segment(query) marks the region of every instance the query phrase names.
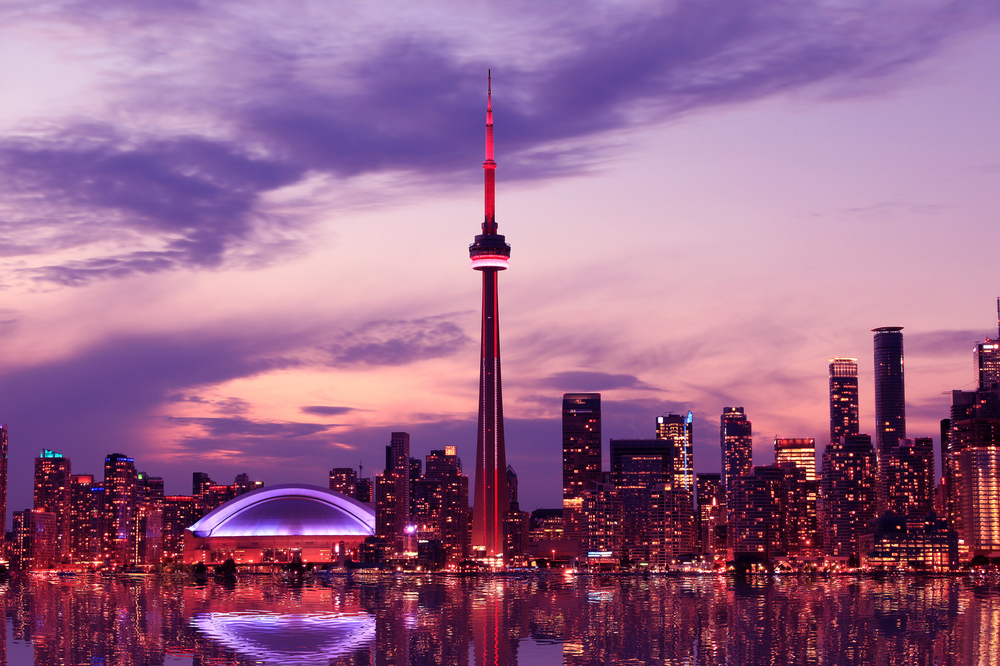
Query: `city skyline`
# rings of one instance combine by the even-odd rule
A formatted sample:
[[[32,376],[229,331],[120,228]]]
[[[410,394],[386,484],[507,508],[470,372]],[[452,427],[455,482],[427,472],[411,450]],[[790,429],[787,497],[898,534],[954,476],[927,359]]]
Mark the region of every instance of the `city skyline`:
[[[987,3],[927,3],[918,8],[843,13],[828,23],[820,6],[806,3],[781,24],[767,20],[767,3],[744,10],[745,25],[720,34],[712,17],[737,9],[719,1],[700,7],[633,9],[610,18],[595,4],[566,19],[557,7],[510,13],[437,4],[423,16],[390,16],[370,7],[331,17],[313,6],[311,17],[255,15],[235,7],[178,9],[176,13],[32,10],[5,16],[0,64],[13,73],[0,96],[4,296],[0,420],[10,429],[9,512],[31,506],[30,470],[39,449],[58,450],[92,474],[108,452],[121,451],[164,479],[168,494],[186,493],[193,469],[221,479],[245,472],[270,484],[297,481],[322,485],[331,467],[378,469],[390,431],[410,432],[416,456],[452,445],[471,467],[475,446],[477,294],[460,251],[469,220],[478,215],[482,71],[492,65],[505,98],[497,123],[504,229],[517,237],[518,251],[503,294],[507,460],[518,472],[523,507],[560,507],[561,486],[545,482],[560,469],[562,393],[602,392],[602,440],[652,438],[655,416],[695,413],[694,472],[719,471],[717,421],[724,406],[743,406],[753,423],[754,462],[769,464],[774,438],[814,438],[821,452],[829,430],[828,359],[858,357],[860,432],[875,435],[870,329],[889,324],[906,328],[906,436],[939,438],[937,422],[950,414],[950,389],[975,389],[970,353],[976,342],[994,336],[997,153],[997,9]],[[555,24],[564,28],[550,48],[520,49]],[[344,38],[352,53],[327,51],[323,30]],[[489,56],[466,35],[487,24]]]

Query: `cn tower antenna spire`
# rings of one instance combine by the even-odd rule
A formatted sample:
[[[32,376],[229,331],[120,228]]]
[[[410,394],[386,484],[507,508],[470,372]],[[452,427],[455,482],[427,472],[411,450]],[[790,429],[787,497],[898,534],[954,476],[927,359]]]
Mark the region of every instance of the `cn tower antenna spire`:
[[[492,235],[497,233],[497,227],[495,217],[495,170],[497,165],[494,159],[494,149],[493,122],[491,100],[491,70],[488,69],[488,97],[486,131],[486,152],[484,164],[485,186],[485,217],[483,227],[483,234]]]

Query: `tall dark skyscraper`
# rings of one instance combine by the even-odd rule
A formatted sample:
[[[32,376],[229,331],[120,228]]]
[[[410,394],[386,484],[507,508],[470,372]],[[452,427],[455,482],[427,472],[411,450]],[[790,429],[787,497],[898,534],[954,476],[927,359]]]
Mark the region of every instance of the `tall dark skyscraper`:
[[[752,422],[747,419],[743,407],[725,407],[721,416],[720,434],[722,457],[722,469],[721,478],[723,490],[728,492],[729,480],[750,474],[752,467]]]
[[[482,320],[478,426],[472,537],[473,554],[488,557],[502,557],[504,550],[503,520],[508,508],[502,399],[497,280],[498,272],[508,267],[510,248],[503,235],[499,235],[495,215],[495,168],[493,141],[493,123],[491,103],[491,80],[488,80],[488,97],[486,135],[486,158],[483,165],[485,176],[485,216],[481,233],[469,247],[472,269],[482,272]]]
[[[906,437],[903,350],[903,340],[902,327],[880,327],[872,330],[874,334],[875,407],[876,429],[876,452],[880,460],[885,450]]]
[[[8,458],[8,433],[6,423],[0,426],[0,521],[4,521],[4,532],[5,528],[7,501],[7,480]]]
[[[584,539],[584,519],[581,512],[584,494],[589,485],[602,482],[601,463],[601,393],[568,393],[563,395],[562,416],[563,440],[563,502],[564,534],[566,538]]]
[[[832,358],[829,364],[830,418],[830,437],[829,442],[838,442],[842,436],[859,434],[859,395],[857,358]]]

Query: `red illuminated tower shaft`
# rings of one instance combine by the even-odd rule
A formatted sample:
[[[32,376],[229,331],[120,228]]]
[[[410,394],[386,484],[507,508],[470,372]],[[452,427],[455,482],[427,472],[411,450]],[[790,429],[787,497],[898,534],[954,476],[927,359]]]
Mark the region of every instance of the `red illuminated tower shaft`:
[[[469,247],[473,269],[481,271],[483,280],[481,361],[480,366],[479,408],[472,534],[472,546],[478,556],[502,557],[504,549],[503,521],[508,509],[501,381],[497,278],[498,272],[507,268],[510,249],[503,236],[498,234],[495,216],[495,175],[496,163],[493,158],[493,128],[491,102],[491,85],[488,85],[488,101],[486,135],[486,158],[483,165],[485,174],[485,217],[481,233]]]

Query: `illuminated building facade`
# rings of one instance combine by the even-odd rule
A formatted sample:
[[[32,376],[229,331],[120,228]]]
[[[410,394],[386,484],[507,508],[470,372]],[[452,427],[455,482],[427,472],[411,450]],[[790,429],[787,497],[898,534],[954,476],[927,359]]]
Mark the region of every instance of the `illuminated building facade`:
[[[601,393],[568,393],[563,395],[562,412],[562,454],[564,529],[565,538],[585,540],[586,536],[582,511],[583,494],[589,484],[595,484],[601,481]]]
[[[620,557],[622,533],[622,505],[619,493],[613,483],[592,483],[585,489],[582,500],[582,513],[585,523],[585,539],[582,545],[585,552],[611,552],[614,558]]]
[[[357,472],[352,468],[336,468],[329,471],[329,489],[351,497],[356,497],[357,489]]]
[[[1000,552],[1000,423],[977,423],[981,439],[992,439],[995,444],[988,446],[966,446],[958,452],[958,465],[962,479],[960,493],[962,516],[962,530],[960,535],[971,555],[984,554],[995,558]]]
[[[486,157],[484,162],[485,216],[481,233],[469,247],[472,268],[482,273],[482,310],[481,351],[475,485],[472,533],[472,548],[477,557],[502,558],[504,547],[503,521],[508,509],[506,482],[506,462],[504,438],[497,279],[498,273],[508,267],[510,246],[498,232],[495,214],[495,163],[493,149],[493,123],[491,103],[491,85],[488,86],[486,137]]]
[[[807,481],[815,481],[817,477],[816,472],[816,457],[815,440],[811,438],[776,438],[774,442],[775,456],[775,464],[791,463],[803,470]]]
[[[903,343],[902,327],[882,327],[871,330],[875,333],[874,339],[875,405],[876,429],[876,452],[880,461],[887,448],[906,436]]]
[[[948,421],[947,437],[942,439],[943,474],[944,478],[948,524],[960,534],[960,556],[964,559],[970,558],[973,539],[966,532],[965,519],[972,514],[966,506],[969,487],[965,475],[976,468],[961,465],[961,453],[968,448],[987,449],[1000,446],[1000,385],[994,383],[990,388],[973,391],[952,390],[952,404]],[[976,471],[976,477],[982,479],[988,478],[991,472],[983,469],[982,475]],[[987,461],[988,457],[973,456],[970,462],[976,459]]]
[[[112,453],[105,458],[104,481],[103,551],[105,559],[116,564],[124,564],[131,563],[134,547],[133,523],[136,517],[137,474],[133,459],[119,453]]]
[[[870,434],[841,436],[839,441],[830,443],[823,454],[821,491],[823,508],[822,517],[823,544],[826,555],[847,558],[859,555],[859,540],[871,521],[876,518],[877,501],[878,465]]]
[[[695,492],[695,477],[693,461],[693,415],[690,411],[685,415],[670,414],[656,418],[656,438],[662,440],[667,440],[673,442],[673,481],[672,485],[674,490],[685,490],[693,501]]]
[[[376,495],[377,535],[387,541],[396,553],[403,553],[406,530],[410,520],[410,478],[411,474],[410,453],[410,435],[405,432],[391,432],[390,445],[386,447],[386,468],[383,475],[376,477]]]
[[[726,503],[728,549],[732,551],[735,545],[734,540],[736,532],[735,528],[730,522],[736,514],[736,482],[739,478],[750,474],[753,468],[752,457],[752,423],[747,417],[743,407],[727,407],[723,409],[720,420],[720,439],[722,460],[721,480]]]
[[[104,489],[100,483],[96,483],[93,475],[81,474],[71,476],[71,504],[70,545],[71,557],[74,562],[96,562],[102,559],[102,549]]]
[[[563,509],[537,509],[531,512],[529,522],[529,541],[533,543],[544,541],[563,540]]]
[[[725,496],[722,488],[721,473],[699,473],[696,478],[697,494],[697,540],[700,552],[706,554],[725,553],[727,547],[726,543],[726,515]]]
[[[12,544],[11,563],[15,569],[26,570],[51,569],[60,563],[57,517],[54,513],[38,510],[26,510],[13,513],[13,532],[14,540]]]
[[[873,521],[872,526],[860,539],[860,565],[865,568],[890,570],[910,568],[931,571],[947,571],[957,568],[959,562],[958,553],[958,538],[955,532],[948,529],[946,523],[935,516],[925,516],[921,518],[908,518],[898,515],[887,514]]]
[[[755,554],[769,559],[787,552],[785,515],[788,507],[785,472],[781,467],[773,466],[755,466],[751,474],[739,477],[735,483],[735,515],[730,517],[729,523],[735,532],[732,539],[734,553],[739,554]]]
[[[131,560],[135,564],[158,564],[162,557],[162,526],[164,499],[163,478],[154,477],[142,472],[137,475],[136,510],[132,526],[133,535],[131,541],[133,550]]]
[[[180,496],[165,496],[163,503],[162,526],[162,547],[163,555],[174,559],[183,558],[184,531],[196,522],[201,517],[194,496]]]
[[[69,557],[71,549],[72,497],[72,487],[71,460],[59,453],[44,448],[35,460],[34,473],[34,509],[38,511],[46,511],[56,515],[56,527],[57,551],[60,557]]]
[[[720,434],[722,458],[722,466],[721,479],[724,493],[729,490],[729,480],[750,474],[753,466],[752,459],[752,422],[748,420],[743,407],[725,407],[721,416]]]
[[[987,390],[992,386],[1000,381],[1000,339],[987,339],[983,342],[977,342],[974,351],[974,364],[976,375],[976,379],[979,390]]]
[[[674,507],[673,497],[666,499],[662,494],[673,489],[673,476],[674,444],[673,439],[642,439],[620,440],[610,439],[612,479],[622,505],[621,547],[623,555],[636,562],[650,562],[651,530],[656,529],[661,532],[675,529],[664,526],[663,521],[669,519],[679,523],[691,521],[691,529],[675,528],[682,533],[693,533],[693,511],[680,511],[658,518],[659,524],[655,525],[651,517],[653,492],[657,490],[660,511],[666,511]],[[686,542],[683,546],[689,553],[692,544]]]
[[[842,436],[859,434],[859,391],[857,358],[832,358],[829,363],[830,423],[830,442],[838,442]]]
[[[880,513],[888,512],[905,517],[925,517],[934,510],[935,472],[933,442],[931,438],[906,438],[886,450],[885,474],[881,479],[882,493],[880,504]]]
[[[242,495],[213,511],[185,531],[184,563],[202,562],[213,565],[231,559],[238,564],[271,564],[295,561],[320,563],[338,561],[342,555],[358,560],[360,546],[365,539],[374,535],[375,515],[368,506],[344,495],[316,486],[286,484],[267,487]]]

